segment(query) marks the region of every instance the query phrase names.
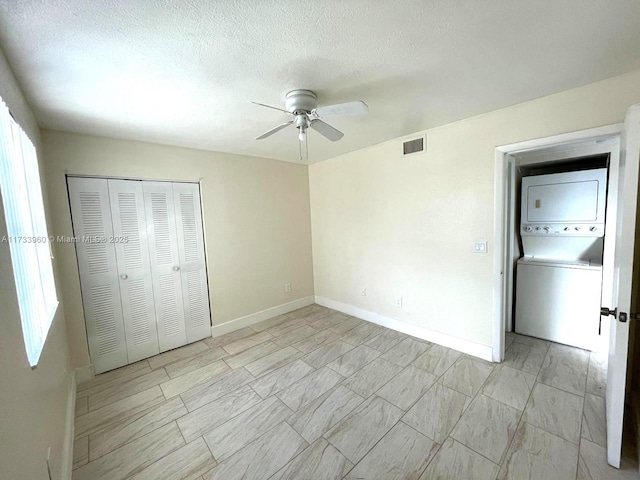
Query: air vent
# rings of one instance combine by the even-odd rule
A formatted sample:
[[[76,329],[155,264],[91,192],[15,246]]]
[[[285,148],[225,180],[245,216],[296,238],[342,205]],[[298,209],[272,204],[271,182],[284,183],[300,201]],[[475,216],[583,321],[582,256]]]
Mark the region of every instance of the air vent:
[[[416,139],[407,141],[403,143],[403,155],[407,155],[425,151],[424,150],[424,136]]]

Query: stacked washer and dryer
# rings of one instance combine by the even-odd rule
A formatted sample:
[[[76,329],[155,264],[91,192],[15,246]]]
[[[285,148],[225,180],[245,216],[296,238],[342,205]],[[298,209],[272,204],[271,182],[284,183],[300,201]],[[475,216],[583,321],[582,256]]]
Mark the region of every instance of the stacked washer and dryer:
[[[600,324],[600,310],[602,279],[602,265],[605,225],[607,168],[595,169],[522,177],[522,187],[520,232],[524,256],[517,261],[515,329],[518,333],[590,350],[597,349]]]

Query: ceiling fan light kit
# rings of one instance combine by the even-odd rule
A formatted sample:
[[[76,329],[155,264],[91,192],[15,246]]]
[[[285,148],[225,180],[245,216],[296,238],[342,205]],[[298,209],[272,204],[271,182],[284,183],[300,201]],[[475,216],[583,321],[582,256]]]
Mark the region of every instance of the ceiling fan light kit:
[[[368,107],[363,101],[357,101],[320,107],[317,106],[317,95],[311,90],[297,89],[287,93],[285,97],[285,109],[279,108],[256,102],[251,103],[283,112],[294,117],[294,119],[277,126],[257,137],[256,140],[262,140],[293,124],[298,131],[298,138],[300,142],[305,142],[308,128],[312,128],[331,141],[340,140],[345,134],[320,119],[329,116],[346,116],[367,115]]]

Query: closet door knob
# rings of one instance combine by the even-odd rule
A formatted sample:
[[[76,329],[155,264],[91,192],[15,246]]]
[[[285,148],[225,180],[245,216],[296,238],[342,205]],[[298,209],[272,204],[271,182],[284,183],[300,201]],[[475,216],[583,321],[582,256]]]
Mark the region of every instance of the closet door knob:
[[[178,266],[174,266],[173,269],[175,271],[179,271],[180,269],[180,267]]]
[[[121,274],[120,277],[121,279],[126,280],[128,277],[128,275],[126,274]]]

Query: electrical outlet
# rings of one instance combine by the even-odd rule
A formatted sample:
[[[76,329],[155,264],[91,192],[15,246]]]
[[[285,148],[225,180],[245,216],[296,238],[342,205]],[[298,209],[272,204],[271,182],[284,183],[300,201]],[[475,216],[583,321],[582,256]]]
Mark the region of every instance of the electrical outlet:
[[[367,296],[367,290],[366,288],[362,288],[361,293],[362,296]]]
[[[487,253],[487,242],[485,241],[478,241],[474,243],[474,253]]]
[[[286,283],[284,287],[286,293],[287,292],[291,292],[291,283]]]
[[[402,308],[403,302],[402,296],[396,296],[395,299],[395,306],[399,308]]]

